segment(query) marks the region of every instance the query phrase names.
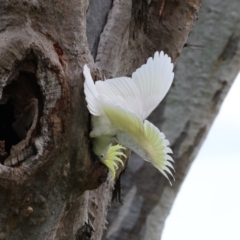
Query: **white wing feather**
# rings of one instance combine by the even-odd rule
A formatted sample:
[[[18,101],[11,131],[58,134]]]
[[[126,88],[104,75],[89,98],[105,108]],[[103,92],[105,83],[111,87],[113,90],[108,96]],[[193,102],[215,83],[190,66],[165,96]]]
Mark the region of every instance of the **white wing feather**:
[[[132,78],[123,77],[101,81],[96,81],[96,89],[98,93],[106,96],[112,101],[120,105],[126,109],[134,113],[143,120],[147,118],[149,115],[157,106],[164,97],[169,89],[172,83],[174,75],[173,70],[173,65],[171,61],[170,57],[162,52],[156,52],[153,58],[149,58],[146,64],[143,65],[133,73]]]
[[[165,54],[161,51],[154,54],[154,58],[150,57],[147,61],[147,63],[143,65],[132,74],[132,78],[136,85],[139,91],[141,96],[142,106],[142,112],[141,119],[146,119],[149,115],[158,105],[163,99],[170,88],[174,77],[173,69],[173,65],[169,56]]]
[[[139,116],[139,114],[141,110],[141,104],[139,104],[139,100],[141,97],[140,93],[137,88],[134,82],[131,78],[125,77],[120,77],[118,78],[110,79],[103,81],[97,81],[96,84],[96,90],[97,90],[99,94],[104,95],[113,102],[117,104],[134,113]]]
[[[84,92],[86,97],[87,105],[89,111],[92,115],[99,116],[103,114],[101,107],[99,103],[99,95],[97,91],[90,72],[89,67],[88,69],[87,65],[84,65],[83,73],[85,78],[84,87]]]

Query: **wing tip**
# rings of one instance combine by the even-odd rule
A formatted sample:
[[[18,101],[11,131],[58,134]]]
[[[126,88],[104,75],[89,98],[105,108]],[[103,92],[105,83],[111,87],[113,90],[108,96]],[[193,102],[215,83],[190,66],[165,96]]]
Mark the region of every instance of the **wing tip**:
[[[83,73],[85,80],[83,86],[84,84],[84,89],[85,97],[87,104],[88,109],[91,114],[97,116],[101,115],[102,114],[98,99],[98,93],[95,87],[95,84],[92,78],[90,70],[86,63],[85,65],[84,63],[83,69]]]
[[[154,54],[154,59],[157,58],[161,58],[165,59],[172,64],[174,64],[172,62],[172,58],[166,53],[162,50],[159,52],[160,51],[156,51]]]
[[[86,65],[88,64],[84,64],[83,69],[83,74],[88,72],[89,74],[90,72],[90,70],[88,66]]]
[[[168,155],[173,153],[172,149],[169,146],[170,144],[168,140],[166,139],[164,134],[156,127],[150,122],[146,119],[144,122],[144,128],[147,140],[155,150],[155,154],[151,155],[150,153],[151,158],[150,161],[169,181],[171,185],[171,182],[167,174],[168,173],[173,179],[175,182],[175,179],[171,171],[175,172],[175,170],[171,163],[172,161],[174,164],[174,161],[170,155]]]

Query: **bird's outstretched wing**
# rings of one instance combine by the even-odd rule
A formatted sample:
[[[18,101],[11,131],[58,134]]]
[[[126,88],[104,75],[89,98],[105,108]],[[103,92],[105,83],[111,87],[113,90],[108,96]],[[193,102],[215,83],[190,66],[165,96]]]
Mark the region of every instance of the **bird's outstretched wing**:
[[[101,81],[96,81],[96,88],[97,92],[108,97],[112,101],[121,105],[126,109],[136,114],[139,118],[143,120],[147,118],[149,114],[153,111],[164,97],[169,89],[172,83],[174,75],[173,70],[173,65],[171,61],[170,57],[162,52],[155,52],[154,58],[150,57],[147,62],[147,63],[143,65],[133,73],[132,78],[123,77]]]
[[[141,119],[146,119],[153,110],[155,109],[165,96],[170,88],[174,77],[173,69],[173,65],[171,62],[171,58],[166,54],[162,52],[155,52],[154,57],[150,57],[147,61],[147,63],[143,65],[139,68],[132,74],[132,78],[138,89],[141,97],[142,111]]]
[[[112,125],[119,129],[120,131],[116,136],[119,143],[124,146],[129,148],[135,152],[146,161],[150,161],[165,177],[169,180],[167,173],[172,174],[169,168],[173,168],[170,162],[173,159],[167,154],[172,153],[172,150],[168,147],[169,141],[165,139],[165,135],[158,130],[155,126],[146,120],[145,119],[144,124],[141,119],[134,113],[125,109],[121,106],[114,103],[107,99],[102,100],[102,106],[105,113]]]

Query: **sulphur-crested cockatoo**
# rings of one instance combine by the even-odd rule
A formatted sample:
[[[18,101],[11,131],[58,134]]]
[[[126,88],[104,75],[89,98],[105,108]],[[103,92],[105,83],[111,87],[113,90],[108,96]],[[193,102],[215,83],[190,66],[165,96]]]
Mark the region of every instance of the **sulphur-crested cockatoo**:
[[[151,56],[147,61],[147,63],[143,65],[132,74],[132,78],[126,77],[122,77],[100,81],[93,82],[89,68],[85,64],[83,72],[85,77],[84,90],[88,108],[92,115],[92,129],[90,136],[93,142],[93,150],[103,164],[107,166],[111,172],[114,179],[115,173],[118,166],[117,162],[122,163],[121,156],[126,156],[120,150],[125,147],[129,148],[138,154],[143,159],[150,162],[168,179],[166,172],[172,175],[170,168],[174,169],[170,162],[174,160],[168,154],[173,152],[168,146],[170,142],[165,139],[165,135],[162,132],[146,119],[162,100],[168,91],[172,83],[174,75],[173,68],[170,57],[162,52],[155,52],[153,59]]]

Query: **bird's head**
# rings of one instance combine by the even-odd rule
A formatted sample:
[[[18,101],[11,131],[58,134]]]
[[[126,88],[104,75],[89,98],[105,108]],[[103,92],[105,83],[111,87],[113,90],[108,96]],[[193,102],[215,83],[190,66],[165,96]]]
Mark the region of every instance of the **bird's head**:
[[[118,168],[118,162],[122,164],[123,166],[123,163],[121,159],[121,157],[126,157],[126,155],[120,150],[124,150],[125,148],[119,144],[112,146],[110,137],[101,137],[99,138],[93,138],[93,150],[100,160],[110,171],[112,175],[112,179],[114,179],[116,175],[116,171]]]
[[[111,137],[107,136],[102,136],[100,137],[92,138],[93,148],[94,153],[97,155],[101,162],[103,162],[106,157],[107,154],[111,145]]]

